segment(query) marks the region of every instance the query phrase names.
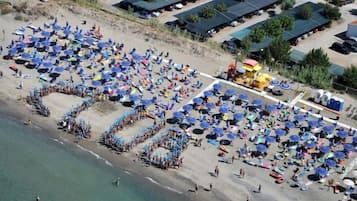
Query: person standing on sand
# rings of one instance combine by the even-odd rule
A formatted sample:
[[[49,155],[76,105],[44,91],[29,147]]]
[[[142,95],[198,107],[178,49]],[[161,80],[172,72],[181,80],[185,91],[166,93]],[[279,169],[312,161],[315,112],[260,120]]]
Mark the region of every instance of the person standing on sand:
[[[198,184],[196,182],[195,187],[195,192],[199,191],[198,190]]]
[[[258,186],[258,193],[261,193],[261,189],[262,187],[260,183]]]
[[[212,183],[210,183],[209,188],[209,189],[211,192],[213,187]]]
[[[3,41],[5,41],[5,29],[2,30],[3,37]]]

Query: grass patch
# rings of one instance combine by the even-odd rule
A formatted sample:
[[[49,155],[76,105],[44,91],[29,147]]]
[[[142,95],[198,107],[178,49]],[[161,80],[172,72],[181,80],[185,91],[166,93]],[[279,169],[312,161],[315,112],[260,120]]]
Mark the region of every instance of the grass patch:
[[[22,15],[18,14],[14,17],[15,20],[20,21],[24,20],[24,17]]]
[[[13,12],[13,9],[11,5],[7,4],[7,5],[0,6],[1,15],[5,15],[9,13]]]

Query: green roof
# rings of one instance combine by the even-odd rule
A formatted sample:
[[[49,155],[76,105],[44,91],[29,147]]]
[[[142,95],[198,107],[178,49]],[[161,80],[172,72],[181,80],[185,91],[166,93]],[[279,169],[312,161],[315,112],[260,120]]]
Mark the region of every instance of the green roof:
[[[288,11],[286,11],[279,15],[273,18],[277,18],[282,15],[290,15],[294,17],[294,22],[293,29],[289,31],[285,31],[283,34],[283,38],[288,41],[294,39],[330,22],[330,20],[321,15],[322,10],[323,12],[323,8],[320,4],[316,4],[311,2],[307,2]],[[265,21],[253,25],[247,28],[231,34],[232,37],[241,40],[245,37],[249,35],[250,32],[256,28],[262,26]],[[301,19],[298,15],[300,8],[305,5],[309,5],[313,9],[313,13],[311,17],[307,20]],[[252,43],[250,51],[255,52],[266,47],[270,44],[272,40],[270,37],[266,37],[262,42],[258,43]]]

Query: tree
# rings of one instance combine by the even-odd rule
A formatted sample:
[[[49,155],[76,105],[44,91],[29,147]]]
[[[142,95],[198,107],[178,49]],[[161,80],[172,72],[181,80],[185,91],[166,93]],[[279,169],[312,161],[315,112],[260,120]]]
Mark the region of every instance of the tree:
[[[196,23],[200,21],[200,17],[196,14],[193,14],[189,15],[187,20],[192,23]]]
[[[250,36],[246,37],[241,41],[240,45],[242,49],[242,52],[246,54],[247,53],[249,52],[251,45],[252,42],[250,37],[248,37]]]
[[[289,31],[293,29],[295,18],[290,15],[281,15],[283,16],[279,17],[280,22],[283,29],[287,31]]]
[[[219,5],[218,3],[216,7],[218,11],[222,12],[226,12],[228,9],[226,4],[224,3],[219,3]]]
[[[205,18],[212,18],[216,16],[216,12],[214,8],[211,6],[207,6],[203,8],[201,12],[201,16]]]
[[[258,43],[262,42],[265,37],[266,33],[265,33],[264,29],[260,28],[256,28],[250,33],[249,37],[251,38],[252,42]]]
[[[338,77],[338,80],[336,80],[340,83],[350,87],[353,88],[357,89],[357,65],[353,65],[349,68],[345,69],[344,74],[342,76]]]
[[[306,68],[295,70],[294,74],[295,74],[297,80],[303,83],[306,83],[318,88],[327,89],[331,88],[333,82],[333,78],[331,76],[328,71],[328,69],[325,69],[321,66],[306,66]]]
[[[265,50],[265,51],[269,51],[264,55],[270,55],[274,60],[282,63],[286,63],[287,62],[289,58],[290,52],[291,47],[289,43],[280,36],[280,37],[275,38],[271,43]],[[266,61],[269,62],[271,61]],[[267,59],[266,57],[265,59]]]
[[[318,49],[313,49],[307,54],[302,62],[302,65],[306,67],[312,66],[315,67],[322,67],[328,70],[331,64],[328,56],[321,48]]]
[[[279,19],[275,18],[276,19],[271,19],[266,21],[262,26],[268,36],[276,37],[280,36],[283,32],[284,31],[281,25],[281,23]]]
[[[324,10],[323,11],[322,15],[328,19],[333,20],[337,20],[341,18],[341,14],[339,8],[336,6],[332,6],[326,3],[326,4],[323,5]]]
[[[281,9],[284,10],[288,10],[292,8],[293,8],[293,7],[295,4],[295,0],[283,0],[281,5]]]
[[[331,3],[336,6],[342,6],[341,0],[332,0]]]
[[[305,20],[309,19],[310,18],[311,18],[313,11],[312,7],[309,5],[304,5],[304,6],[300,8],[299,13],[299,17]]]

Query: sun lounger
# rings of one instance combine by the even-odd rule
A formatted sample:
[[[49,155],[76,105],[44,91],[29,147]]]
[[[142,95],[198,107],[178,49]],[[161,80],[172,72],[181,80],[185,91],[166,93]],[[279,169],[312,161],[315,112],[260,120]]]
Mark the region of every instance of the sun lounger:
[[[253,166],[257,166],[257,165],[254,161],[245,159],[244,158],[243,162],[249,165]]]

